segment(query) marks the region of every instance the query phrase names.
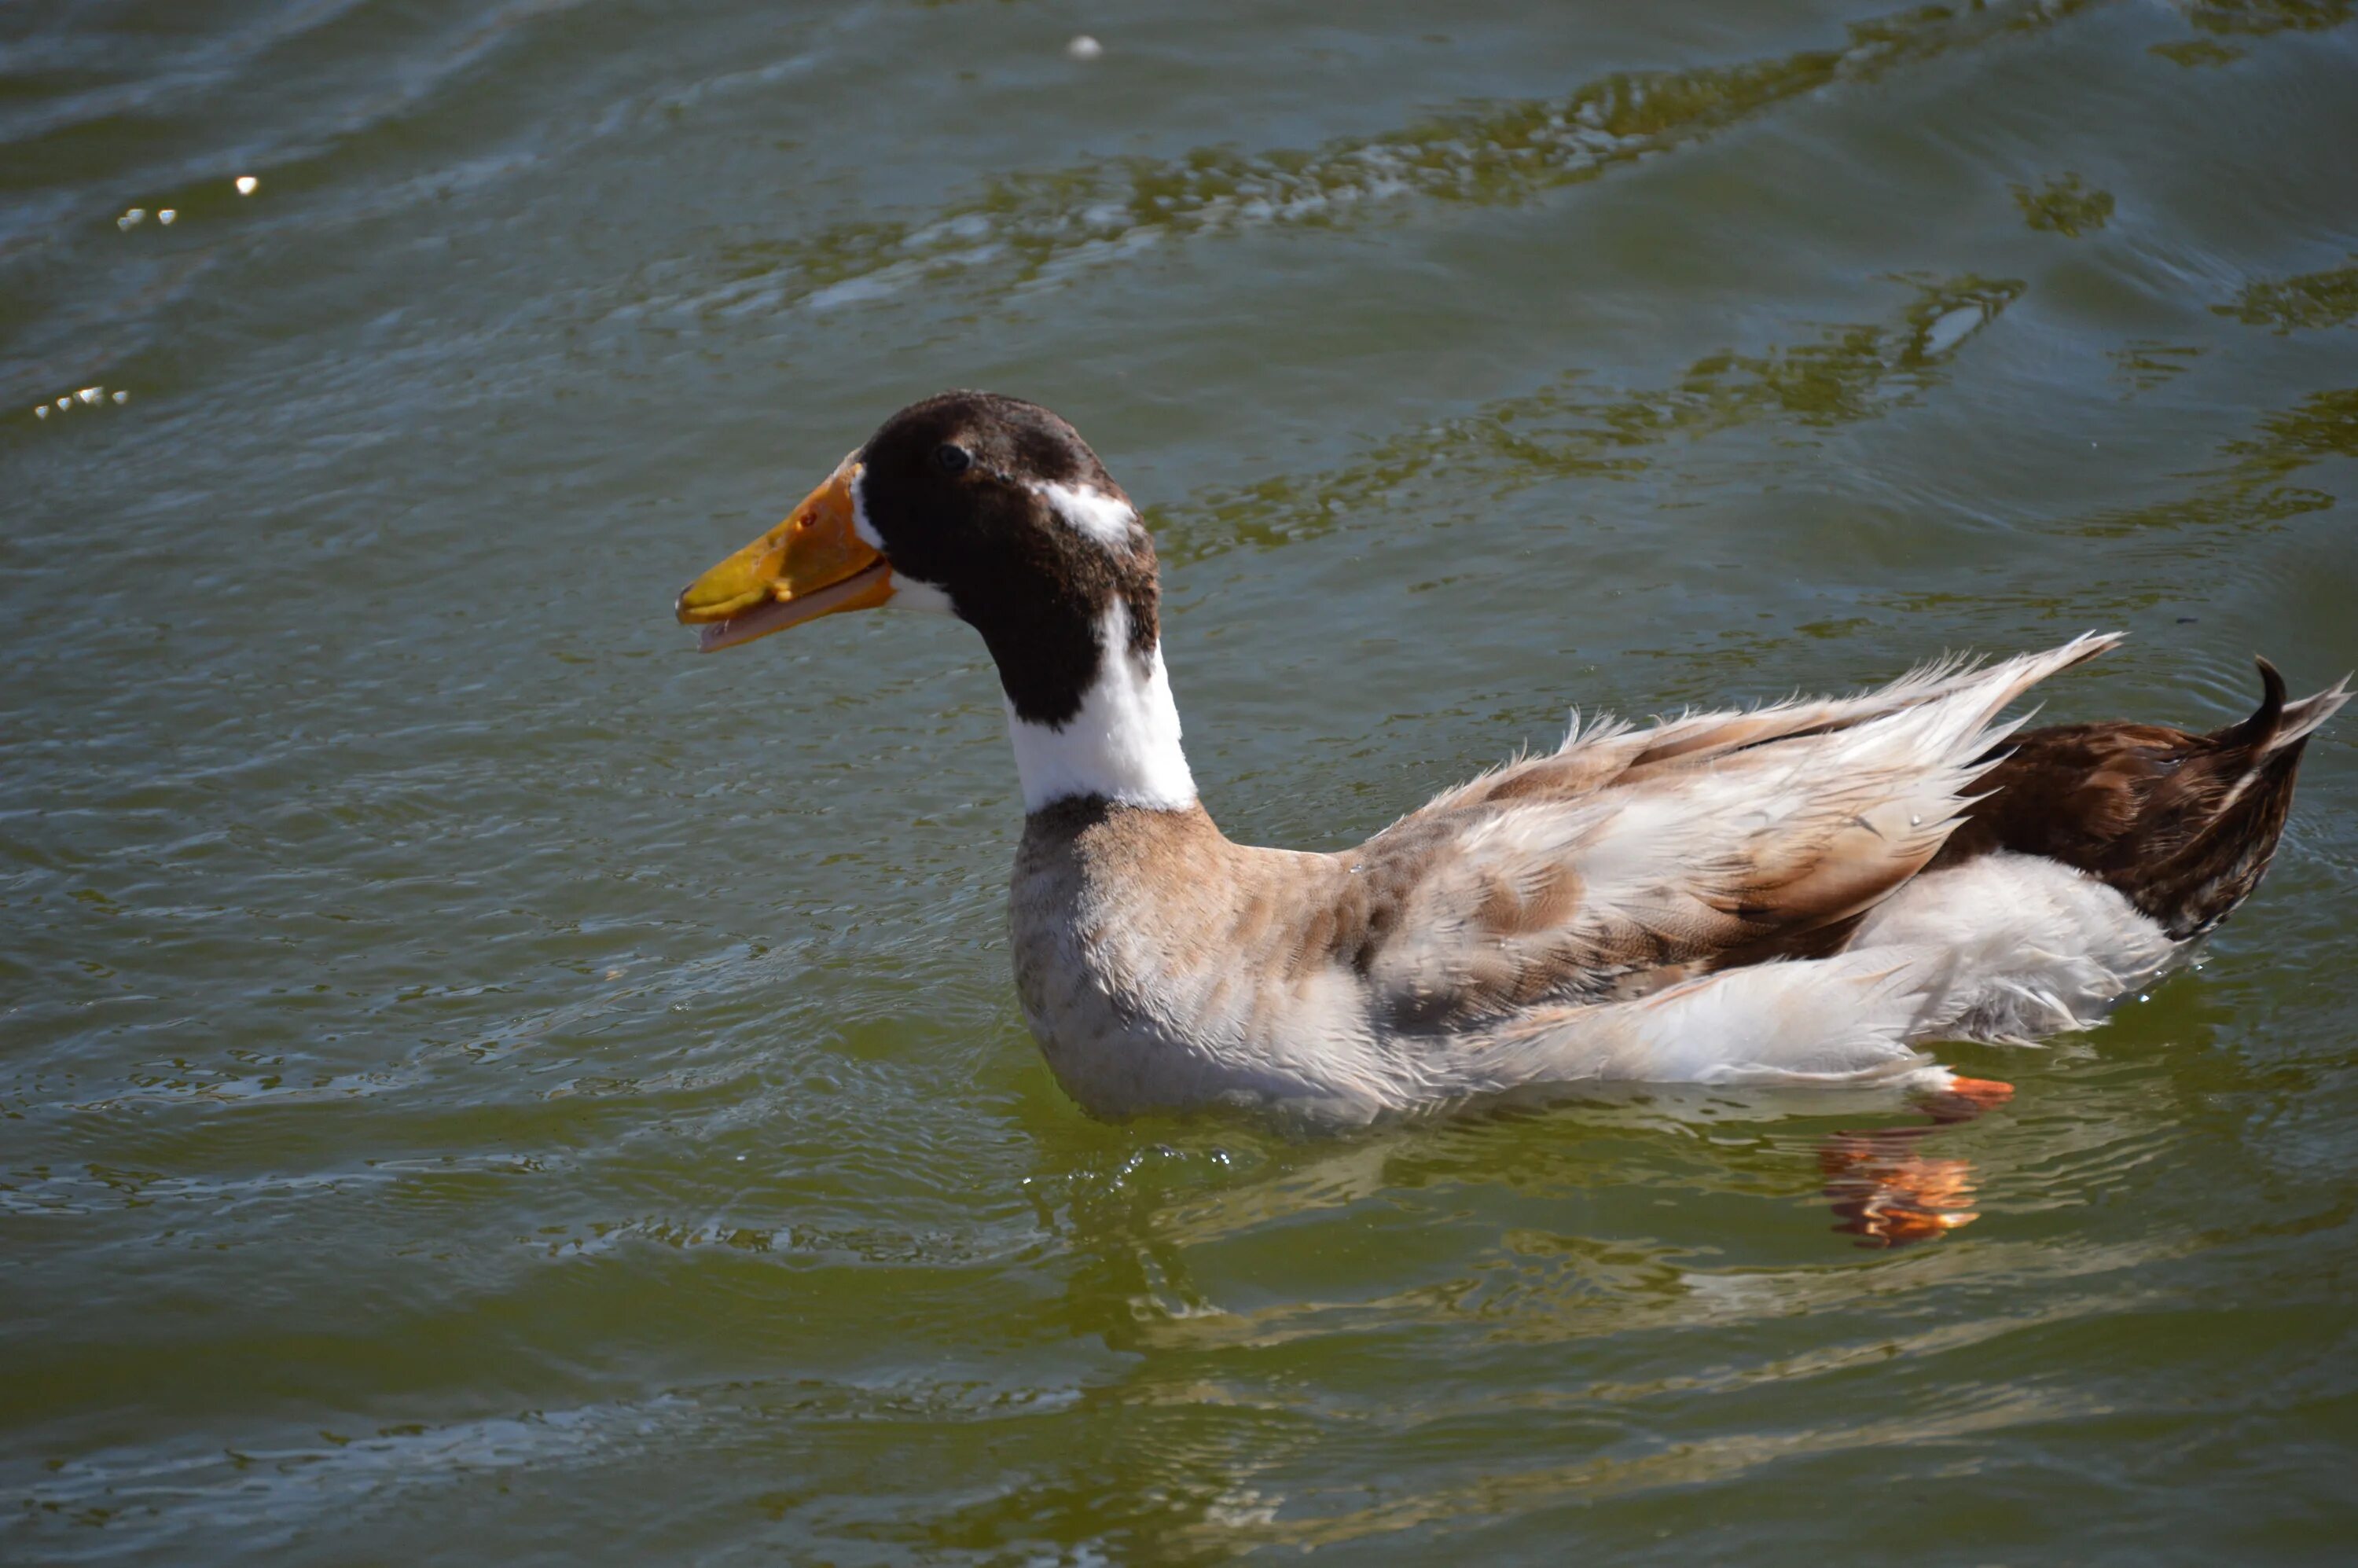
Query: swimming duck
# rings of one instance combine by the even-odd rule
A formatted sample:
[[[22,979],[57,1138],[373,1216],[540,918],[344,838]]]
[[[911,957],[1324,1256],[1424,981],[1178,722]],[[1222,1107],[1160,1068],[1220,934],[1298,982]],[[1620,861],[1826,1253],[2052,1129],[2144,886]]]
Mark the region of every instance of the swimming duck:
[[[2083,1026],[2185,955],[2258,883],[2278,839],[2306,738],[2346,701],[2348,680],[2297,703],[2265,660],[2263,701],[2247,719],[2208,734],[2127,722],[2019,730],[2000,713],[2032,685],[2115,646],[2109,633],[1984,666],[1945,659],[1864,695],[1685,716],[1650,726],[1578,722],[1559,750],[1500,766],[1412,811],[1355,849],[1317,854],[1245,846],[1226,838],[1197,798],[1160,643],[1157,554],[1133,504],[1071,425],[1044,407],[1002,395],[954,390],[897,412],[776,527],[689,585],[676,606],[708,651],[735,646],[832,613],[889,606],[953,615],[979,633],[998,668],[1026,813],[1011,892],[1013,968],[1022,1011],[1059,1082],[1087,1111],[1109,1118],[1234,1104],[1345,1125],[1533,1087],[1598,1081],[1900,1083],[1932,1093],[1974,1091],[1918,1049],[1934,1040],[2023,1041]]]

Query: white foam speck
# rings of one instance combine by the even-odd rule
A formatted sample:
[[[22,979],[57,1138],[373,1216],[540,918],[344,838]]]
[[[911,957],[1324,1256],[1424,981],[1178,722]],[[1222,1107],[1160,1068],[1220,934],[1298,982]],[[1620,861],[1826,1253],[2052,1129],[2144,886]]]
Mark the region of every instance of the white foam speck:
[[[175,222],[178,214],[176,209],[161,209],[157,214],[159,223],[168,226]]]
[[[96,385],[81,389],[74,395],[85,405],[96,404],[101,398],[103,389]]]
[[[1953,308],[1936,319],[1925,333],[1922,351],[1929,356],[1946,352],[1984,324],[1985,319],[1981,307],[1967,305]]]
[[[1087,35],[1079,35],[1073,38],[1066,46],[1065,52],[1071,59],[1081,61],[1091,61],[1101,58],[1104,52],[1103,46],[1092,37]]]
[[[126,403],[129,395],[128,392],[124,390],[117,390],[111,395],[112,401],[118,406]]]
[[[259,188],[258,178],[249,175],[236,177],[234,183],[235,190],[242,196],[251,195]]]
[[[821,310],[886,297],[898,292],[903,279],[896,266],[868,276],[849,278],[816,291],[803,301],[807,308]]]

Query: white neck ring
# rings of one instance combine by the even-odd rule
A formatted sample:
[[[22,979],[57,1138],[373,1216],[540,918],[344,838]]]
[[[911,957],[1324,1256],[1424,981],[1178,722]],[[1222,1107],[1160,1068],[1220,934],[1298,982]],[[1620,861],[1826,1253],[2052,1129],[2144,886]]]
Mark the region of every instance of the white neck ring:
[[[1058,727],[1023,719],[1008,705],[1009,726],[1027,813],[1065,799],[1091,796],[1152,809],[1181,809],[1195,804],[1196,793],[1181,744],[1181,725],[1158,643],[1142,656],[1130,650],[1129,607],[1118,596],[1098,626],[1098,673],[1076,715]]]

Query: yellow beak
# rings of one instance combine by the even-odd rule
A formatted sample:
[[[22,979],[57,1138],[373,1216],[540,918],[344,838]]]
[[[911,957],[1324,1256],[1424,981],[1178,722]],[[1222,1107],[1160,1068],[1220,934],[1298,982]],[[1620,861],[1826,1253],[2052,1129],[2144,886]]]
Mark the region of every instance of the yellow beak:
[[[860,471],[854,453],[779,524],[703,574],[679,594],[676,613],[682,623],[701,625],[701,652],[736,645],[834,612],[881,606],[894,593],[888,563],[856,531],[851,487]]]

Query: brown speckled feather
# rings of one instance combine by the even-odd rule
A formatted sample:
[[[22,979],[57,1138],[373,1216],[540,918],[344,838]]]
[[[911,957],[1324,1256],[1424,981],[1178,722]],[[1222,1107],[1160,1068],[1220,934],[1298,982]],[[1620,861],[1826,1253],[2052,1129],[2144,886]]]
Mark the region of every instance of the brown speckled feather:
[[[1544,1002],[1635,999],[1713,970],[1772,959],[1817,957],[1840,948],[1855,919],[1920,871],[1941,849],[1974,767],[1959,773],[1933,733],[1974,733],[2027,686],[2110,647],[2113,639],[2089,639],[2059,654],[1975,672],[1947,663],[1864,697],[1787,704],[1751,712],[1691,716],[1640,731],[1606,727],[1572,739],[1559,753],[1516,763],[1443,796],[1345,857],[1379,916],[1352,957],[1399,1029],[1451,1030]]]

